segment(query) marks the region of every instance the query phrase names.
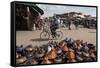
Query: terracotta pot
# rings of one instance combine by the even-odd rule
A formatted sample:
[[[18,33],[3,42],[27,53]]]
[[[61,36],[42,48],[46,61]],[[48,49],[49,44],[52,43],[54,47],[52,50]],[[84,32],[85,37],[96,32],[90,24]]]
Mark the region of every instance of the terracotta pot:
[[[55,61],[53,62],[58,63],[62,63],[62,58],[59,57],[53,60]]]
[[[49,60],[47,55],[46,55],[42,63],[40,64],[51,64],[53,62]]]
[[[62,52],[61,48],[56,48],[56,50],[57,54],[63,53]]]
[[[63,52],[67,52],[68,51],[68,47],[65,45],[61,48]]]
[[[81,56],[77,55],[76,56],[77,61],[83,61],[83,58]]]
[[[46,60],[45,59],[44,64],[50,64],[53,63],[49,60]]]
[[[44,53],[40,54],[35,54],[35,57],[40,58],[38,57],[43,57],[44,55]]]
[[[24,49],[27,51],[32,51],[34,49],[30,47],[28,47]]]
[[[96,55],[92,52],[90,55],[92,58],[96,58]]]
[[[51,50],[47,55],[48,59],[55,59],[57,57],[57,53],[56,53],[55,49],[51,49]]]
[[[16,52],[16,59],[20,57],[22,55]]]
[[[90,56],[89,53],[83,52],[83,54],[82,52],[83,56],[88,57]]]
[[[16,64],[22,64],[28,59],[26,57],[22,57],[18,59],[16,59]]]
[[[75,59],[75,52],[73,51],[68,51],[67,55],[68,57],[68,59]]]

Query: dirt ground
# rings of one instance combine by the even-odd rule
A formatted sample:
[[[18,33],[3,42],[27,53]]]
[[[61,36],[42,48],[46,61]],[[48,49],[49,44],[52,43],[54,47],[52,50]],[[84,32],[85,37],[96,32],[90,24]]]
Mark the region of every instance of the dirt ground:
[[[16,31],[16,45],[19,46],[22,44],[25,46],[32,44],[32,46],[41,46],[43,44],[48,43],[48,41],[53,41],[51,40],[40,40],[40,33],[43,31],[40,30],[36,30],[38,31]],[[89,43],[94,43],[92,44],[96,45],[96,29],[90,29],[84,28],[80,28],[77,30],[75,30],[75,28],[70,29],[72,30],[68,30],[68,28],[61,28],[61,30],[63,33],[63,38],[61,39],[65,39],[66,37],[76,39],[74,40],[79,39],[80,39],[84,41],[85,43],[87,41]],[[54,40],[57,41],[61,41],[59,40]],[[72,25],[71,27],[73,27]]]

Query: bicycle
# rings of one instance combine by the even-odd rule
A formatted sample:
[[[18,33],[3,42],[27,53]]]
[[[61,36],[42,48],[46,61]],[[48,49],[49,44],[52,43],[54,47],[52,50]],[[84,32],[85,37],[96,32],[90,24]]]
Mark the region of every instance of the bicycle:
[[[54,35],[52,34],[50,29],[46,28],[43,28],[43,30],[40,34],[40,39],[50,39],[51,36],[53,40],[54,39],[62,39],[63,35],[63,34],[60,29],[57,29],[56,31],[56,35]]]

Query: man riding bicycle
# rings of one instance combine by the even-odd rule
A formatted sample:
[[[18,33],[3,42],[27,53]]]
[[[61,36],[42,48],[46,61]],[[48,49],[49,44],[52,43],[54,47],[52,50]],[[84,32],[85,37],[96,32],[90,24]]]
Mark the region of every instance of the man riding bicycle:
[[[51,23],[50,26],[50,28],[52,35],[53,38],[56,37],[56,30],[58,29],[58,25],[57,18],[55,17],[53,17],[53,20],[49,23]]]

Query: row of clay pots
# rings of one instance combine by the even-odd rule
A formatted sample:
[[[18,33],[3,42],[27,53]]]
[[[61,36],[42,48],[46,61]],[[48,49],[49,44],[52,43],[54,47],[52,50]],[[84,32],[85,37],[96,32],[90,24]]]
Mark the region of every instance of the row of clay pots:
[[[85,42],[84,44],[83,41],[84,40],[74,40],[70,38],[70,39],[67,38],[65,39],[58,43],[59,42],[53,42],[55,41],[49,42],[50,43],[44,45],[40,47],[32,47],[32,45],[28,45],[27,47],[20,46],[22,47],[16,47],[16,64],[26,65],[39,64],[48,64],[59,63],[63,63],[78,62],[82,62],[86,61],[84,62],[92,61],[96,61],[96,46],[93,45],[93,44]]]

